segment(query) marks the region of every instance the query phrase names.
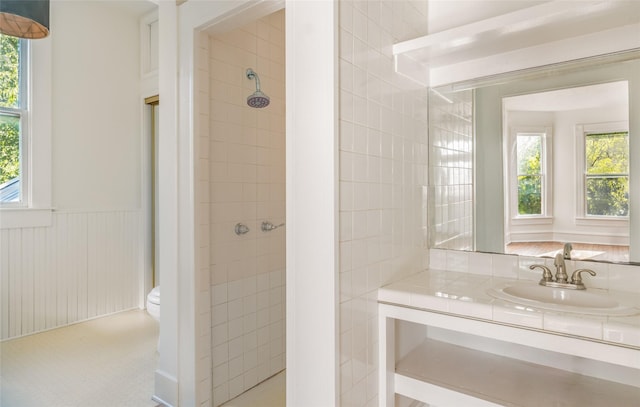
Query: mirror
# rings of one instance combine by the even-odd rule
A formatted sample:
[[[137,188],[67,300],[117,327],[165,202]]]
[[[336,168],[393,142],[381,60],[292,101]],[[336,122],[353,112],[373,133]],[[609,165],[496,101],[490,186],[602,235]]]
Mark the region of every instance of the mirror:
[[[633,180],[640,179],[640,158],[640,132],[640,59],[637,52],[611,57],[599,58],[431,89],[429,95],[429,193],[429,247],[549,257],[566,248],[564,243],[571,243],[571,259],[628,263],[640,261],[640,215],[640,191],[633,187]]]

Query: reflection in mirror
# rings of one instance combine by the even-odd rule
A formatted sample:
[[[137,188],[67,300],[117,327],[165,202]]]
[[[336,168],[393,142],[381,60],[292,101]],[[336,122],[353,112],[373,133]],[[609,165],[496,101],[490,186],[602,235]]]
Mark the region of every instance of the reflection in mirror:
[[[574,259],[620,262],[638,261],[640,249],[640,219],[633,214],[640,212],[640,192],[633,189],[633,179],[640,179],[640,166],[629,158],[640,155],[640,142],[633,136],[640,133],[640,114],[629,114],[630,106],[640,106],[640,61],[636,52],[616,59],[600,58],[574,65],[550,67],[500,78],[444,86],[431,90],[429,96],[430,177],[429,222],[430,247],[551,257],[569,247],[567,255]]]
[[[628,195],[629,178],[628,119],[628,81],[620,81],[507,97],[503,98],[503,159],[505,163],[505,252],[524,255],[554,257],[556,253],[564,251],[562,242],[573,242],[573,250],[566,254],[572,258],[627,262],[629,242]]]
[[[429,202],[430,247],[463,250],[473,250],[473,104],[473,91],[451,92],[445,95],[432,88],[429,94],[429,137],[430,141],[429,160],[429,181],[431,198]]]

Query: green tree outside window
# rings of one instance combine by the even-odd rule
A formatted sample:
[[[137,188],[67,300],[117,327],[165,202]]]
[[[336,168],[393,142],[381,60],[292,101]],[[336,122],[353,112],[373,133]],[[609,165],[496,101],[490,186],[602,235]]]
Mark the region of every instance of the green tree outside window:
[[[15,111],[21,105],[20,94],[20,42],[18,38],[0,34],[0,185],[20,175],[20,114]]]
[[[629,161],[628,132],[616,132],[618,133],[587,134],[585,139],[586,167],[585,181],[586,193],[586,214],[594,216],[616,216],[621,217],[628,216],[629,208],[628,202],[629,196]]]
[[[541,161],[542,157],[542,134],[530,134],[525,133],[517,135],[516,142],[518,190],[518,215],[542,215],[542,182],[543,178]]]

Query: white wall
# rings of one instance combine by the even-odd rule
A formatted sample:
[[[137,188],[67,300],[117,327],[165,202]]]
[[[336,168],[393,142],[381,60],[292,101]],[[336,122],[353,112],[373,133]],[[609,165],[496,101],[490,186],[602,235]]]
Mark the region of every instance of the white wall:
[[[5,229],[0,232],[0,263],[2,322],[2,339],[28,334],[139,306],[142,257],[141,189],[142,101],[140,90],[139,8],[122,7],[104,2],[86,2],[56,1],[51,3],[51,14],[52,158],[51,179],[53,215],[49,226]]]
[[[457,0],[453,1],[441,0],[430,0],[428,3],[428,33],[431,34],[500,15],[537,5],[546,1],[534,0],[493,0],[489,1],[467,0]]]
[[[287,236],[286,302],[287,306],[287,403],[293,406],[324,407],[338,404],[339,397],[337,336],[338,322],[338,294],[337,207],[338,203],[337,176],[338,163],[337,154],[338,74],[337,70],[338,6],[337,2],[286,0],[286,43],[287,119],[286,162],[287,196],[286,200]]]
[[[426,266],[426,199],[428,140],[427,135],[427,90],[395,74],[391,48],[393,43],[426,34],[426,2],[418,1],[350,2],[340,1],[340,146],[340,191],[339,222],[340,260],[339,272],[340,304],[339,328],[340,348],[340,402],[342,406],[377,406],[377,289],[388,282],[421,270]]]
[[[141,111],[143,106],[139,95],[140,79],[139,32],[138,17],[125,10],[96,2],[52,2],[51,17],[53,48],[53,170],[53,206],[58,209],[139,209],[141,200],[140,169],[141,141]]]
[[[179,200],[177,163],[178,159],[177,114],[178,50],[177,7],[175,2],[163,1],[158,3],[159,27],[159,57],[158,86],[162,99],[159,109],[158,158],[158,175],[162,182],[158,186],[158,198],[161,203],[158,208],[158,267],[163,285],[162,298],[163,311],[160,316],[160,326],[159,344],[162,349],[155,374],[154,399],[170,405],[178,405],[178,396],[195,397],[195,391],[190,381],[181,377],[179,370],[179,355],[178,342],[182,339],[181,332],[188,336],[192,331],[181,331],[179,314],[184,313],[184,319],[191,321],[189,310],[181,311],[178,293],[180,285],[188,289],[192,278],[186,275],[186,284],[179,284],[178,263],[179,238],[177,209]],[[192,359],[181,360],[180,365],[193,369]],[[179,384],[184,384],[186,390],[180,391]],[[182,270],[185,275],[192,270]]]

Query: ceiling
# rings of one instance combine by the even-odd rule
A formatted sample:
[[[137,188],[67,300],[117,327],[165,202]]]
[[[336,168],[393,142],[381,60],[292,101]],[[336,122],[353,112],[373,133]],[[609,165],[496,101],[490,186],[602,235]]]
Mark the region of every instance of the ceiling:
[[[590,109],[619,106],[628,106],[628,81],[615,82],[550,91],[504,98],[503,103],[504,109],[508,111],[529,111],[550,112],[569,111]]]
[[[522,2],[529,7],[509,11],[505,13],[444,30],[398,44],[394,45],[394,54],[402,53],[417,61],[421,61],[431,67],[443,66],[525,48],[640,23],[640,1],[581,0],[573,1]],[[485,1],[475,2],[462,1],[458,7],[474,4],[493,4]],[[467,10],[457,10],[465,15],[474,15]],[[500,11],[511,10],[503,7]]]

